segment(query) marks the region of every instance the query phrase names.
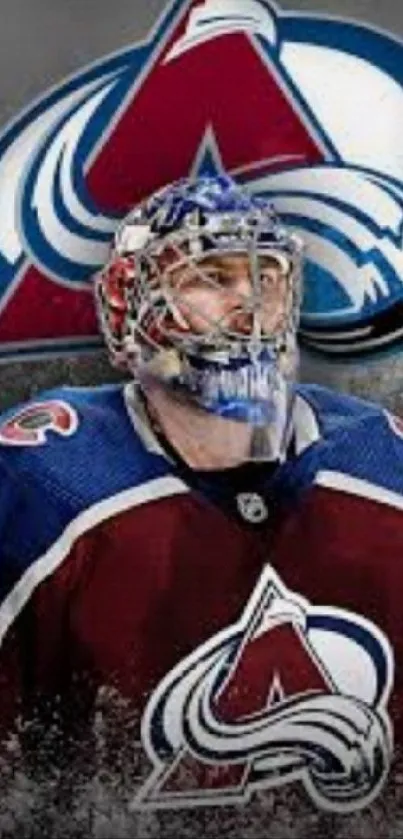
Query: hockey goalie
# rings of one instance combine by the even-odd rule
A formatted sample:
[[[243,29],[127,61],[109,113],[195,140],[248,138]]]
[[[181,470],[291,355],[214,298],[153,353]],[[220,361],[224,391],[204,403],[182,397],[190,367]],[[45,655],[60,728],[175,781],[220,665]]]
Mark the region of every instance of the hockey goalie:
[[[100,759],[123,773],[131,763],[128,803],[130,809],[248,804],[258,791],[297,788],[314,809],[343,813],[370,807],[393,780],[402,739],[403,423],[374,404],[298,382],[297,330],[304,275],[304,246],[278,219],[271,205],[224,175],[181,181],[163,188],[133,209],[117,231],[109,261],[94,281],[99,318],[112,361],[127,372],[127,383],[90,388],[60,387],[3,415],[0,427],[0,640],[0,724],[5,762],[16,742],[33,773],[58,771],[57,778],[84,777]]]

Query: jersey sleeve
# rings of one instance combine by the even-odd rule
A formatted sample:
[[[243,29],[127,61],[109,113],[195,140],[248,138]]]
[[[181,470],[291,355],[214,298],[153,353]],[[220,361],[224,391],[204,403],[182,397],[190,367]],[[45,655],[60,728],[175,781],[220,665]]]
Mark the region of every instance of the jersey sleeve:
[[[19,578],[19,564],[17,555],[13,555],[9,544],[12,532],[20,526],[18,511],[21,511],[24,505],[24,495],[12,472],[1,459],[0,464],[0,733],[2,737],[12,729],[21,710],[23,687],[23,654],[21,626],[23,622],[13,623],[13,592]]]
[[[25,751],[38,754],[49,746],[49,732],[69,726],[74,727],[74,718],[84,720],[84,712],[78,715],[67,699],[71,690],[71,651],[68,640],[69,608],[75,581],[71,568],[78,569],[81,549],[72,532],[67,539],[65,516],[51,498],[44,496],[29,472],[16,473],[5,459],[0,459],[0,735],[4,749],[16,733]],[[86,690],[79,691],[77,683],[75,693],[85,705]],[[56,744],[51,747],[54,760]]]

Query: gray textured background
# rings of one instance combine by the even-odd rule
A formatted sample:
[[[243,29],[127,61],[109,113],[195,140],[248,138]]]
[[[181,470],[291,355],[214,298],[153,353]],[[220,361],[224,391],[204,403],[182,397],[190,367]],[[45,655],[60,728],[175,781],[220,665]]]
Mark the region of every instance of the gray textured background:
[[[166,4],[164,0],[89,0],[0,0],[1,17],[0,38],[0,128],[47,89],[91,62],[145,37]],[[111,371],[104,354],[97,353],[73,358],[16,364],[8,362],[0,364],[0,409],[27,398],[44,388],[60,383],[89,384],[116,378],[116,373]],[[302,365],[302,379],[320,382],[382,401],[403,412],[403,355],[369,365],[328,365],[304,357]],[[317,11],[360,20],[373,24],[403,37],[403,4],[398,0],[316,0],[297,0],[282,3],[282,8],[308,12]]]

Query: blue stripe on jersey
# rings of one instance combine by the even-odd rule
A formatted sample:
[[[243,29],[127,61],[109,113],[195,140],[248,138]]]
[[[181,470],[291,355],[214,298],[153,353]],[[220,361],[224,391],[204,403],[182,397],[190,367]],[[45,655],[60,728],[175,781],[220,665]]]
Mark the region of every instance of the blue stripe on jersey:
[[[118,385],[93,388],[59,388],[41,394],[35,402],[59,399],[69,403],[78,413],[79,423],[77,431],[67,439],[50,431],[44,444],[36,446],[0,446],[0,560],[1,564],[0,581],[8,587],[33,560],[44,553],[58,538],[69,523],[85,510],[104,499],[168,473],[169,465],[165,458],[148,452],[134,430],[125,407],[122,388]],[[3,421],[15,415],[18,408],[2,416]]]

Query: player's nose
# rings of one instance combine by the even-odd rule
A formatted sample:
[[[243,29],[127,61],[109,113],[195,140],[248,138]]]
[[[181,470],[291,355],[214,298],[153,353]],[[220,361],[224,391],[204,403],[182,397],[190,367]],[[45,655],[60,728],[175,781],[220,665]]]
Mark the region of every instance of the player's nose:
[[[251,279],[247,272],[243,271],[236,274],[233,281],[232,288],[233,293],[238,297],[238,303],[240,298],[246,298],[250,297],[252,290],[252,286]]]
[[[230,329],[244,334],[248,334],[252,331],[253,325],[253,315],[251,309],[251,298],[252,288],[250,278],[246,273],[236,275],[233,279],[230,290],[227,290],[227,297],[225,307],[225,312],[227,325]]]

